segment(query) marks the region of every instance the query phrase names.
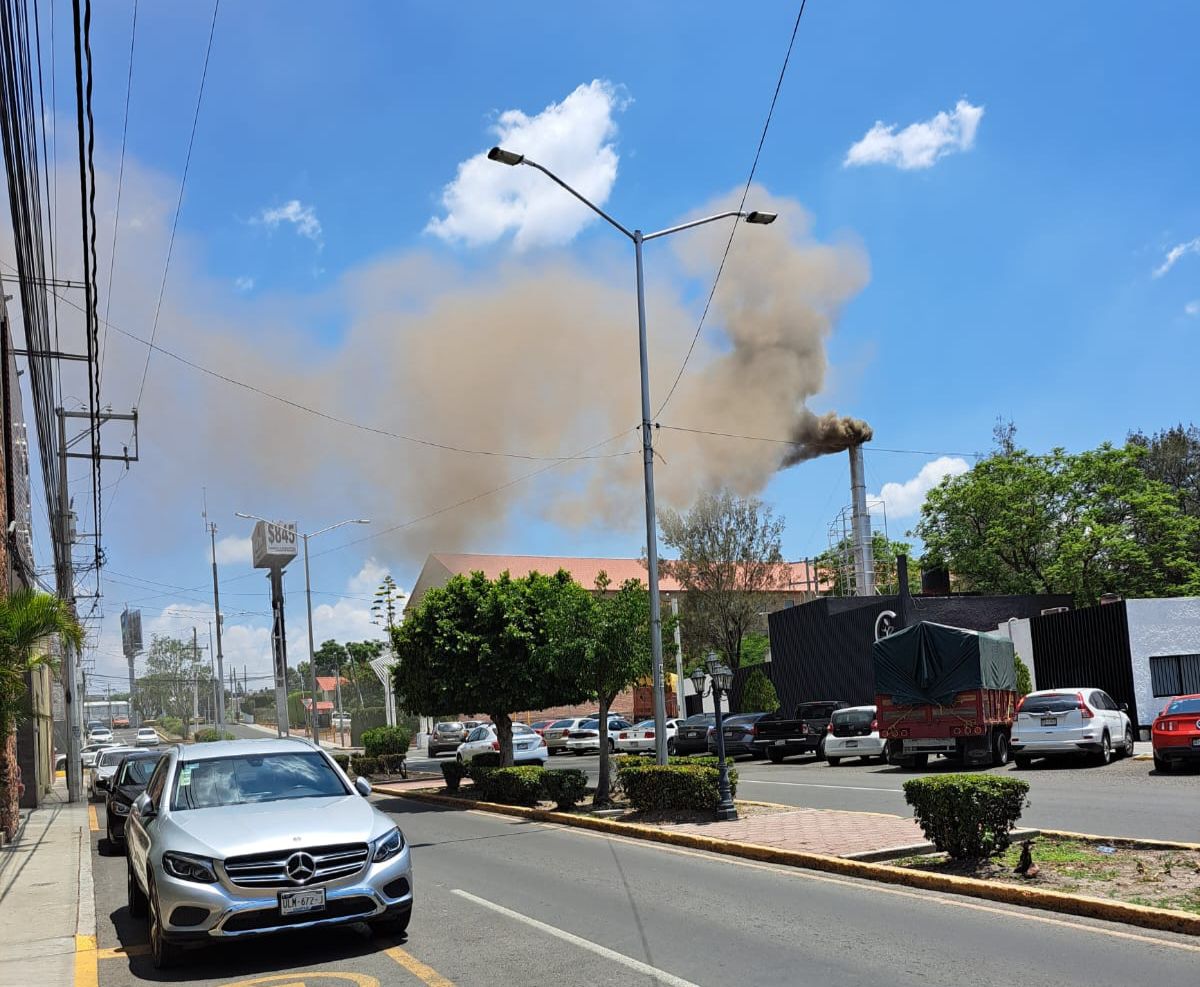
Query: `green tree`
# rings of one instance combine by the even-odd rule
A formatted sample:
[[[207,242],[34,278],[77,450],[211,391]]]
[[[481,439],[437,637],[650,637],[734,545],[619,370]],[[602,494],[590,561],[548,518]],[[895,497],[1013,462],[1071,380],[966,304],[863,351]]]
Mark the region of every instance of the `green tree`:
[[[84,634],[69,605],[58,597],[31,589],[19,588],[0,600],[0,830],[11,840],[18,824],[18,799],[15,727],[24,705],[26,674],[39,665],[54,662],[49,654],[39,649],[40,645],[55,634],[78,650],[82,648]],[[74,696],[74,702],[83,697]]]
[[[909,543],[890,539],[882,532],[876,531],[872,533],[872,548],[874,561],[876,592],[886,595],[898,593],[899,589],[897,566],[897,555],[906,555],[911,562],[908,579],[910,592],[920,592],[920,575]],[[830,581],[832,595],[843,596],[851,594],[852,585],[848,577],[853,568],[853,541],[847,538],[828,549],[816,559],[816,564],[824,579]]]
[[[1058,448],[1043,456],[1020,449],[982,459],[967,473],[946,479],[928,494],[916,531],[926,544],[925,560],[947,565],[964,589],[990,593],[1060,593],[1073,595],[1077,603],[1094,603],[1104,591],[1133,597],[1195,593],[1200,587],[1200,569],[1190,549],[1197,542],[1199,521],[1181,510],[1176,494],[1165,484],[1148,477],[1141,466],[1145,451],[1133,445],[1118,449],[1106,444],[1075,455]]]
[[[588,689],[599,704],[600,756],[599,774],[594,803],[600,805],[608,803],[610,787],[610,766],[607,717],[612,703],[619,693],[651,672],[649,593],[639,580],[627,580],[616,593],[609,594],[610,579],[602,570],[596,580],[597,593],[589,619],[591,624],[591,642],[584,677]]]
[[[1022,659],[1018,652],[1015,656],[1015,667],[1017,687],[1017,692],[1023,696],[1033,691],[1032,677],[1029,669]]]
[[[348,655],[345,647],[337,641],[327,639],[314,653],[314,661],[318,674],[324,676],[334,675],[339,667],[348,664]]]
[[[137,680],[135,704],[143,717],[156,717],[164,714],[178,718],[184,723],[184,737],[187,737],[193,706],[193,682],[198,696],[203,694],[204,683],[211,680],[211,673],[207,663],[198,660],[193,650],[192,642],[167,636],[153,635],[145,660],[146,673]]]
[[[761,668],[754,668],[747,677],[742,690],[740,707],[743,712],[774,712],[780,708],[780,702],[774,685]]]
[[[393,632],[393,643],[398,661],[393,673],[397,702],[410,712],[431,716],[447,709],[486,711],[496,725],[503,765],[512,765],[512,713],[521,710],[582,702],[589,694],[582,676],[591,650],[593,598],[564,571],[551,576],[534,573],[516,580],[506,572],[493,582],[480,573],[454,577],[443,587],[431,589]]]
[[[684,587],[682,620],[686,654],[703,654],[716,650],[735,671],[741,663],[743,641],[747,633],[760,627],[768,602],[763,595],[784,588],[788,575],[780,549],[784,520],[775,518],[771,509],[757,498],[740,498],[727,489],[703,493],[685,515],[669,509],[661,510],[659,520],[664,543],[677,551],[677,559],[662,561],[662,572],[675,578]]]
[[[770,645],[770,640],[767,634],[756,632],[752,632],[745,635],[742,645],[742,667],[761,664],[766,660]]]
[[[1140,468],[1149,478],[1165,484],[1177,494],[1181,509],[1192,517],[1200,517],[1200,430],[1193,423],[1185,426],[1181,423],[1148,436],[1139,431],[1129,433],[1126,443],[1146,451],[1139,461]]]

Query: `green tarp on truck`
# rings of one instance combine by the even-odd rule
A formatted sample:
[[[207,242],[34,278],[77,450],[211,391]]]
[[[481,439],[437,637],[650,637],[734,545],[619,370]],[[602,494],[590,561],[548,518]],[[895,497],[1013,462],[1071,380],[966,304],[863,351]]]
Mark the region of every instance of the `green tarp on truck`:
[[[1014,647],[1009,638],[997,633],[985,633],[928,622],[920,622],[873,643],[873,653],[877,694],[890,696],[896,704],[942,706],[950,704],[957,693],[977,689],[1016,690]]]

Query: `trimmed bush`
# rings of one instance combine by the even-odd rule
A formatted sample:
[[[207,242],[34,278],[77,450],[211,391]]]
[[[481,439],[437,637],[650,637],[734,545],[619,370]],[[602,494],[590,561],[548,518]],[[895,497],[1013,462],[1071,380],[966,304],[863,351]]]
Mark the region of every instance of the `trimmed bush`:
[[[441,768],[447,791],[454,792],[458,790],[462,779],[468,772],[467,766],[456,760],[442,761]]]
[[[370,757],[379,757],[385,755],[406,755],[409,748],[411,733],[402,727],[396,726],[383,726],[365,730],[361,736],[365,754]]]
[[[715,768],[703,765],[681,764],[664,765],[644,764],[640,765],[622,765],[618,770],[621,785],[632,806],[638,811],[659,810],[700,810],[715,809],[720,801],[718,783],[719,771]],[[736,772],[731,770],[729,774],[731,791],[736,794]]]
[[[350,757],[350,773],[357,776],[368,776],[382,773],[381,766],[378,758],[359,755],[355,755]]]
[[[565,769],[563,770],[546,770],[542,780],[542,794],[547,800],[554,801],[559,811],[569,811],[582,800],[587,790],[587,777],[584,771],[577,769]]]
[[[1011,832],[1027,803],[1028,783],[1020,779],[982,774],[952,774],[908,780],[904,784],[905,797],[925,835],[937,849],[956,859],[980,859],[1002,852],[1011,844]]]
[[[532,806],[539,801],[543,788],[543,778],[547,773],[546,769],[531,765],[489,769],[482,787],[485,800],[505,804]]]
[[[343,771],[348,773],[350,769],[350,764],[351,756],[343,753],[335,753],[331,755],[333,759]]]
[[[668,764],[675,765],[704,766],[716,768],[719,762],[715,755],[670,755],[668,759]],[[622,765],[641,766],[654,765],[653,757],[648,759],[643,755],[635,754],[623,754],[618,756],[613,760],[619,769]],[[732,760],[727,757],[727,763],[732,765]]]
[[[194,737],[195,742],[199,743],[212,742],[236,739],[232,733],[211,728],[196,730]]]
[[[382,773],[390,774],[399,774],[406,775],[406,756],[403,754],[386,754],[378,756],[378,759]]]

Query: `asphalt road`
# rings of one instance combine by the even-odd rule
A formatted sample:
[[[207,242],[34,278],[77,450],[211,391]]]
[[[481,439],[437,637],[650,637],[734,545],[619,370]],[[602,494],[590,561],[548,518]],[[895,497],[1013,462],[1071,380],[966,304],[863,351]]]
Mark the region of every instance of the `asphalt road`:
[[[99,833],[92,836],[98,929],[100,987],[170,982],[225,987],[374,987],[423,983],[440,987],[487,985],[669,984],[680,987],[748,982],[760,984],[914,985],[961,983],[1032,987],[1125,987],[1128,983],[1193,984],[1200,954],[1197,940],[726,858],[501,817],[384,798],[377,804],[397,817],[413,849],[417,902],[408,936],[400,941],[373,939],[361,926],[222,946],[188,954],[183,968],[158,975],[144,953],[145,925],[125,912],[125,856],[100,854]]]
[[[1029,826],[1105,835],[1200,842],[1200,771],[1174,772],[1165,776],[1155,771],[1151,761],[1122,759],[1100,768],[1076,762],[1036,762],[1029,770],[1017,770],[1013,764],[1001,769],[984,769],[991,773],[1006,773],[1030,782],[1030,797],[1021,823]],[[910,816],[901,785],[909,778],[962,770],[948,761],[933,761],[928,770],[918,771],[849,760],[834,767],[806,756],[777,764],[746,759],[737,761],[739,798],[817,808],[881,812]],[[550,760],[549,767],[582,767],[594,782],[598,771],[598,756],[559,755]],[[441,759],[410,758],[410,768],[438,771]]]

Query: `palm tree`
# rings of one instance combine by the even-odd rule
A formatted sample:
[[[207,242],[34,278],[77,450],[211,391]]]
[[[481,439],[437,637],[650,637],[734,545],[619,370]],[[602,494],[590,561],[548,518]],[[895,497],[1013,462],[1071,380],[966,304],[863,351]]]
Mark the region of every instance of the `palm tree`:
[[[38,653],[38,644],[55,635],[77,649],[83,647],[83,631],[69,605],[59,597],[32,589],[21,588],[0,599],[0,828],[11,838],[16,825],[17,802],[14,729],[23,706],[26,673],[42,664],[54,664],[55,660],[51,655]]]

